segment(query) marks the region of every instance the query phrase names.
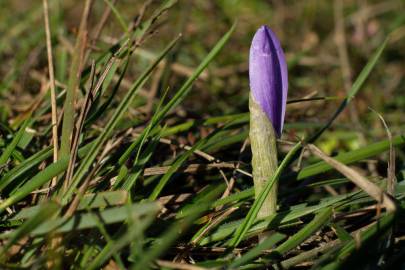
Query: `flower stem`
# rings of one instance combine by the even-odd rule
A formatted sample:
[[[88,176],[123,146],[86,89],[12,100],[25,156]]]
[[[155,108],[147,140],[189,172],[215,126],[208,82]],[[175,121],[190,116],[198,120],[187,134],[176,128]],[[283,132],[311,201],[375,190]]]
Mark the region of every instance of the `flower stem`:
[[[251,145],[253,176],[255,193],[256,197],[258,196],[268,181],[275,172],[277,168],[277,154],[276,141],[277,137],[272,124],[267,116],[260,107],[254,100],[251,94],[249,101],[250,119],[250,133],[249,133]],[[259,219],[267,217],[275,213],[277,209],[277,190],[278,186],[276,182],[272,188],[257,216]]]

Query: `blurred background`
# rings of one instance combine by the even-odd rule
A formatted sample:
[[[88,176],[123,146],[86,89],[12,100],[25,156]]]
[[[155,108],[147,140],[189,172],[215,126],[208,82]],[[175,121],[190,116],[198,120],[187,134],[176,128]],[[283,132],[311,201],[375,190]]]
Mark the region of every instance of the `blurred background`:
[[[175,113],[180,118],[201,118],[246,112],[249,91],[247,70],[250,41],[257,28],[264,23],[274,30],[280,39],[288,60],[289,76],[289,100],[320,96],[332,97],[330,101],[316,101],[291,104],[287,109],[285,136],[293,139],[306,133],[311,126],[323,122],[331,116],[376,48],[389,36],[388,45],[371,76],[350,107],[340,118],[338,122],[320,142],[324,150],[331,154],[337,149],[355,149],[367,141],[387,136],[379,117],[370,108],[382,114],[392,132],[396,134],[405,128],[404,110],[405,106],[404,86],[405,58],[405,2],[401,0],[374,1],[370,0],[299,1],[229,0],[180,0],[175,6],[163,15],[153,33],[142,43],[130,68],[130,75],[126,80],[130,83],[154,55],[179,33],[183,34],[182,40],[170,56],[171,69],[159,73],[159,88],[149,84],[131,114],[148,118],[147,109],[156,104],[166,88],[170,86],[169,96],[173,94],[177,85],[185,80],[221,36],[237,21],[237,28],[226,47],[199,79],[190,95]],[[47,63],[42,8],[42,1],[4,0],[0,2],[0,78],[0,122],[10,122],[20,113],[30,107],[41,92],[40,82],[42,74],[46,74]],[[62,84],[66,83],[67,71],[66,67],[81,15],[82,1],[50,1],[50,12],[54,46],[57,79]],[[150,2],[145,11],[146,15],[152,13],[160,1],[141,1],[117,0],[116,7],[126,21],[135,21],[145,3]],[[97,58],[97,52],[107,48],[123,34],[120,24],[114,16],[110,16],[91,57]],[[106,6],[104,1],[95,1],[90,18],[93,27],[97,24]]]

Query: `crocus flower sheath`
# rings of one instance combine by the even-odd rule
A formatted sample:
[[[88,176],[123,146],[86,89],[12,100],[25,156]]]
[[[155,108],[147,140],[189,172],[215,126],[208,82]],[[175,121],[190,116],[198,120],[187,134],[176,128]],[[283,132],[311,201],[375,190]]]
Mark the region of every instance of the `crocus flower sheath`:
[[[287,66],[284,54],[279,41],[271,29],[266,26],[263,26],[258,29],[253,39],[250,50],[249,63],[249,71],[250,87],[251,91],[249,104],[250,116],[250,136],[252,155],[252,163],[255,191],[256,197],[260,193],[266,183],[272,176],[277,168],[277,152],[276,143],[277,137],[281,136],[284,120],[286,105],[288,86]],[[276,212],[277,202],[277,185],[275,184],[258,215],[258,218],[264,218]]]

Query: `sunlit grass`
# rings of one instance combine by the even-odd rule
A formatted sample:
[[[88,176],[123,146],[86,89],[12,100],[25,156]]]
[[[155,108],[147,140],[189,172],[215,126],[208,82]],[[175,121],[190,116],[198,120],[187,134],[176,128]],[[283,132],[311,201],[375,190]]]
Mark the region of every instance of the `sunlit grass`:
[[[327,18],[341,15],[333,12],[339,6],[324,2],[268,3],[264,1],[156,1],[132,4],[127,1],[93,1],[88,18],[81,16],[86,1],[49,1],[50,28],[55,70],[60,149],[58,161],[53,161],[51,106],[42,3],[9,2],[0,5],[0,58],[3,62],[0,73],[0,269],[49,269],[191,269],[256,269],[276,267],[311,269],[358,269],[379,264],[382,269],[395,269],[402,266],[403,242],[404,171],[403,94],[396,95],[404,84],[400,76],[404,53],[399,43],[403,6],[396,0],[362,6],[356,1],[344,1],[344,23],[353,84],[346,90],[334,38],[334,21]],[[247,63],[249,43],[254,30],[264,22],[275,27],[286,50],[289,69],[290,91],[284,136],[277,143],[280,163],[275,175],[255,201],[250,162]],[[384,192],[390,184],[395,187],[391,195],[398,209],[392,214],[352,181],[308,151],[307,144],[315,144],[339,162],[355,169]],[[257,212],[271,187],[277,181],[280,188],[277,214],[258,220]],[[381,113],[393,136],[391,140],[375,111]],[[265,241],[258,242],[258,235],[269,234]],[[363,37],[358,32],[364,25],[368,27]],[[377,13],[363,14],[368,7]],[[370,16],[361,21],[355,20],[360,16]],[[79,30],[80,19],[85,25]]]

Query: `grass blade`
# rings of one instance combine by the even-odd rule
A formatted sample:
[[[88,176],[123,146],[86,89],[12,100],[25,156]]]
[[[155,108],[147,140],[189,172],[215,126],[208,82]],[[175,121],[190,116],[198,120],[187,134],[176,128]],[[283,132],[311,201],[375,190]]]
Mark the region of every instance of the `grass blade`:
[[[83,64],[82,61],[86,45],[86,36],[87,20],[90,12],[91,0],[85,0],[84,6],[78,34],[75,45],[71,64],[70,69],[69,77],[65,100],[63,108],[64,111],[63,116],[62,132],[61,137],[60,154],[60,158],[64,158],[70,155],[71,137],[73,133],[75,112],[75,105],[76,93],[79,87],[80,83],[81,73],[82,73],[81,68]]]
[[[116,191],[110,191],[95,193],[85,194],[81,200],[77,208],[78,211],[87,209],[102,208],[121,205],[126,203],[128,198],[128,192],[121,190]],[[39,210],[41,206],[34,206],[32,207],[24,208],[9,220],[17,220],[30,218],[36,214]]]
[[[0,183],[0,191],[1,191],[10,184],[15,181],[21,177],[27,172],[32,169],[36,166],[41,162],[52,156],[52,147],[48,147],[35,154],[28,158],[8,172],[5,176],[1,178]],[[85,153],[87,153],[93,143],[91,142],[79,149],[78,156],[79,154],[79,159],[83,157]]]
[[[132,265],[131,269],[137,269],[141,270],[145,269],[149,269],[149,264],[154,260],[163,254],[172,243],[179,237],[192,225],[195,220],[211,207],[212,203],[221,193],[222,189],[218,189],[213,192],[210,192],[208,196],[205,197],[205,202],[200,201],[189,211],[189,215],[182,219],[175,221],[163,234],[159,239],[155,241],[149,250],[133,265]]]
[[[91,212],[77,214],[71,218],[64,218],[64,217],[49,221],[43,224],[31,233],[34,235],[43,235],[53,231],[60,233],[70,232],[74,230],[82,230],[96,227],[100,219],[102,220],[103,224],[111,224],[119,222],[123,222],[129,218],[129,215],[133,215],[140,219],[145,216],[155,216],[160,209],[161,208],[159,204],[153,202],[149,203],[142,203],[110,208],[100,211],[96,214]]]
[[[0,214],[8,207],[19,201],[24,198],[32,192],[39,188],[53,178],[66,170],[69,160],[67,157],[60,159],[57,163],[53,163],[37,174],[29,181],[21,187],[10,197],[6,199],[0,203]]]
[[[286,238],[286,236],[282,234],[278,233],[274,233],[256,246],[251,249],[241,257],[237,259],[229,265],[229,269],[234,269],[247,263],[248,263],[253,260],[257,257],[261,255],[264,250],[267,250],[274,247],[277,243]]]
[[[324,226],[325,224],[330,218],[332,214],[332,208],[329,207],[324,209],[317,214],[314,219],[298,232],[291,237],[286,241],[284,242],[273,251],[276,258],[283,254],[296,247],[304,241],[314,233]]]
[[[7,242],[0,252],[0,258],[2,258],[9,248],[16,244],[19,239],[29,234],[45,221],[51,216],[55,214],[60,207],[55,203],[46,203],[48,204],[41,205],[38,212],[30,219],[20,226],[17,230],[10,234],[10,236]]]
[[[0,166],[5,164],[8,160],[14,150],[17,146],[19,142],[23,136],[28,125],[32,122],[31,119],[26,119],[28,120],[25,120],[16,134],[13,139],[10,143],[6,148],[0,157]]]
[[[388,150],[390,146],[389,140],[385,140],[369,145],[365,146],[365,147],[348,152],[339,154],[333,158],[340,162],[347,165],[352,163],[372,157]],[[308,166],[299,171],[297,175],[297,180],[301,180],[318,174],[326,172],[334,168],[322,160],[319,162]],[[392,139],[392,143],[394,147],[398,147],[405,144],[405,136],[398,136]]]
[[[318,264],[313,268],[316,269],[332,270],[339,269],[362,269],[369,259],[375,259],[374,257],[362,260],[360,255],[367,256],[367,250],[369,250],[373,244],[374,245],[379,242],[375,241],[375,240],[384,235],[385,232],[391,228],[393,223],[395,219],[395,213],[388,213],[379,219],[371,226],[361,233],[358,239],[361,239],[361,245],[359,248],[359,241],[356,239],[352,239],[341,248],[338,252],[334,251],[333,254],[325,254],[325,257],[329,257],[328,262],[331,262],[327,265],[322,258]],[[363,267],[361,266],[363,263]]]
[[[177,37],[167,46],[159,56],[142,74],[138,79],[133,85],[119,105],[103,131],[98,137],[90,150],[84,159],[77,171],[74,177],[71,185],[66,193],[63,198],[63,202],[66,203],[71,197],[75,189],[82,179],[87,172],[91,165],[94,161],[101,148],[111,134],[118,122],[121,118],[132,102],[137,92],[143,85],[149,77],[153,70],[157,65],[171,49],[176,43],[180,37]]]
[[[306,140],[306,142],[311,143],[315,142],[319,137],[322,133],[330,127],[334,121],[347,106],[355,96],[361,88],[375,66],[386,46],[388,41],[388,38],[384,40],[384,41],[375,52],[361,72],[353,84],[352,87],[346,97],[342,102],[336,111],[333,115],[323,127],[313,135]]]
[[[237,230],[233,238],[230,243],[230,247],[235,247],[240,243],[251,226],[256,219],[258,213],[269,193],[273,185],[278,179],[283,171],[294,156],[302,147],[301,141],[294,146],[286,156],[277,169],[274,175],[267,182],[265,187],[259,195],[253,204],[242,224]]]
[[[234,24],[231,28],[217,43],[214,47],[203,60],[193,73],[176,93],[170,100],[159,112],[153,119],[151,123],[151,127],[153,128],[164,118],[166,114],[184,100],[184,99],[190,91],[193,83],[199,76],[225,45],[229,39],[235,28],[236,24]],[[140,142],[139,138],[133,143],[130,146],[120,158],[119,160],[119,164],[123,164],[129,157],[133,150],[137,147]],[[145,135],[142,133],[141,137]]]

